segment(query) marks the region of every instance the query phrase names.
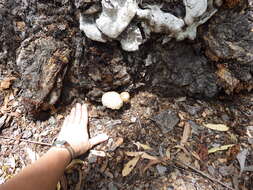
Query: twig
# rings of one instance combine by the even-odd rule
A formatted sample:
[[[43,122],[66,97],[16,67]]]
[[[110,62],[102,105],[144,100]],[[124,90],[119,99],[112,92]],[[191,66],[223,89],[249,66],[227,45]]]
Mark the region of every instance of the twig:
[[[23,139],[17,139],[9,137],[3,136],[0,135],[0,138],[8,139],[13,140],[26,142],[40,145],[48,146],[52,146],[52,144],[48,143],[46,143],[34,141]]]
[[[220,181],[219,180],[214,178],[203,172],[189,165],[178,160],[175,160],[174,162],[179,165],[184,167],[189,168],[205,177],[214,182],[216,182],[221,185],[231,190],[236,190],[233,188],[228,186],[224,183]]]

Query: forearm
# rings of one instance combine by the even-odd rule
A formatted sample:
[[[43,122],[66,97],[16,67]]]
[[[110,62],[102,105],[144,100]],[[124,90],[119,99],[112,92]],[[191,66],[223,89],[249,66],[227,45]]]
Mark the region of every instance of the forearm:
[[[56,185],[58,181],[63,174],[66,167],[69,163],[71,158],[70,157],[69,153],[66,149],[52,148],[46,153],[46,154],[37,161],[23,170],[16,176],[11,179],[5,184],[1,186],[0,185],[0,190],[35,190],[33,189],[42,190],[52,190],[56,188]]]

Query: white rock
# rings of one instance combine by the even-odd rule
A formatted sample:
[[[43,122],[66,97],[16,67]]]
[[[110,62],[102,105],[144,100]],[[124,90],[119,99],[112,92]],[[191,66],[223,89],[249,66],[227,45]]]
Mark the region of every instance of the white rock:
[[[193,22],[192,24],[188,26],[183,30],[178,33],[174,34],[173,38],[174,37],[179,41],[183,40],[187,38],[191,40],[194,40],[196,38],[197,34],[197,30],[198,26],[202,25],[203,24],[209,20],[217,11],[210,2],[211,0],[209,1],[209,5],[208,9],[210,9],[202,15],[202,18],[197,21]]]
[[[97,27],[107,36],[114,39],[118,37],[127,27],[128,26],[135,15],[138,7],[136,0],[102,0],[102,7],[103,9],[101,14],[97,20],[96,21]]]
[[[127,102],[129,102],[130,98],[130,94],[127,92],[122,92],[120,95],[120,96],[122,100],[122,101],[126,103]]]
[[[152,32],[159,33],[167,33],[167,34],[180,32],[185,23],[184,22],[183,20],[177,17],[172,14],[163,12],[160,8],[159,6],[149,6],[150,9],[138,9],[137,11],[137,15],[140,19],[144,19]]]
[[[112,91],[111,92],[107,92],[104,94],[103,94],[102,98],[102,102],[103,106],[104,106],[111,109],[115,110],[116,108],[117,110],[120,109],[123,105],[123,100],[121,98],[120,94],[116,92]]]
[[[85,34],[86,36],[92,40],[101,42],[105,42],[107,41],[106,38],[97,27],[95,21],[94,16],[84,15],[80,14],[80,30],[82,30]]]
[[[204,13],[206,12],[207,8],[207,0],[184,0],[185,10],[186,8],[186,14],[184,20],[187,25],[191,25],[194,21],[195,18],[199,17]]]
[[[143,41],[140,29],[136,26],[130,26],[124,33],[121,38],[120,42],[123,50],[128,51],[135,51],[139,49],[139,44],[140,46],[143,42]]]

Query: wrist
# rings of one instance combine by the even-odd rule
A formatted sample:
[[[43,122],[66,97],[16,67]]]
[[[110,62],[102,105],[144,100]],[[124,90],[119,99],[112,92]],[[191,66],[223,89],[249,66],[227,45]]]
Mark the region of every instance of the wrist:
[[[72,160],[72,156],[70,152],[64,147],[58,147],[54,146],[50,148],[49,152],[52,152],[54,154],[59,155],[59,157],[68,163],[70,163]]]
[[[71,161],[72,160],[74,159],[76,155],[75,151],[69,143],[65,140],[56,139],[53,144],[52,146],[54,147],[61,148],[65,148],[69,153],[71,157]]]

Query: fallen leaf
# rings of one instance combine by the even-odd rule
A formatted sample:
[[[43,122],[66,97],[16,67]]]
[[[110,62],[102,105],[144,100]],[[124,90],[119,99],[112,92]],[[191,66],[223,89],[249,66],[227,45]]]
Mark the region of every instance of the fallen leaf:
[[[231,147],[235,145],[234,144],[230,144],[228,145],[224,145],[219,147],[215,147],[208,150],[208,154],[214,153],[218,151],[221,151],[226,150]]]
[[[146,153],[143,153],[141,156],[142,158],[152,160],[158,160],[160,159],[154,156],[152,156]]]
[[[134,157],[139,156],[144,159],[153,160],[158,160],[160,159],[154,156],[152,156],[144,152],[126,152],[124,153],[128,156]]]
[[[0,117],[0,129],[4,126],[6,118],[7,118],[7,114],[6,114]]]
[[[204,124],[204,126],[210,129],[211,129],[219,131],[228,131],[229,129],[226,125],[222,124]]]
[[[226,153],[228,162],[233,162],[236,158],[236,157],[240,151],[240,146],[241,145],[237,144],[236,145],[230,148]]]
[[[126,176],[129,175],[134,168],[138,162],[140,158],[140,156],[137,156],[135,157],[127,163],[124,167],[122,171],[122,176]]]
[[[166,156],[169,160],[171,158],[170,149],[168,148],[165,153]]]
[[[135,142],[132,144],[135,144],[139,150],[141,148],[145,150],[152,150],[152,149],[149,145],[143,144],[139,142]]]
[[[3,90],[7,89],[11,86],[12,82],[12,81],[16,79],[15,77],[9,77],[1,81],[0,82],[0,89],[4,89]]]
[[[183,146],[179,145],[177,145],[172,148],[175,148],[179,149],[183,150],[184,153],[188,155],[190,155],[189,151]],[[178,150],[176,153],[180,152],[180,150]]]
[[[199,157],[202,161],[206,161],[208,158],[208,149],[206,145],[201,143],[199,143],[198,145],[197,143],[197,148],[198,146],[197,150]]]
[[[119,146],[123,144],[124,140],[122,137],[118,137],[120,138],[117,138],[116,142],[114,143],[110,149],[111,151],[115,151]]]
[[[142,169],[142,174],[146,172],[145,171],[151,167],[152,166],[160,163],[163,161],[157,160],[150,160],[146,166]]]
[[[105,155],[107,154],[103,151],[91,150],[90,149],[90,153],[96,156],[103,157],[107,156]]]
[[[58,182],[56,188],[57,190],[61,190],[61,186],[60,182]]]
[[[180,144],[183,145],[186,143],[187,143],[189,136],[190,138],[191,131],[191,127],[189,123],[185,123],[184,128],[183,134]]]
[[[71,160],[73,161],[67,166],[65,170],[67,170],[65,171],[73,169],[74,166],[79,164],[80,165],[84,165],[84,161],[79,159],[73,159],[75,160]]]
[[[246,158],[248,153],[248,149],[245,149],[241,151],[237,156],[237,158],[239,162],[240,166],[240,174],[244,171]]]

